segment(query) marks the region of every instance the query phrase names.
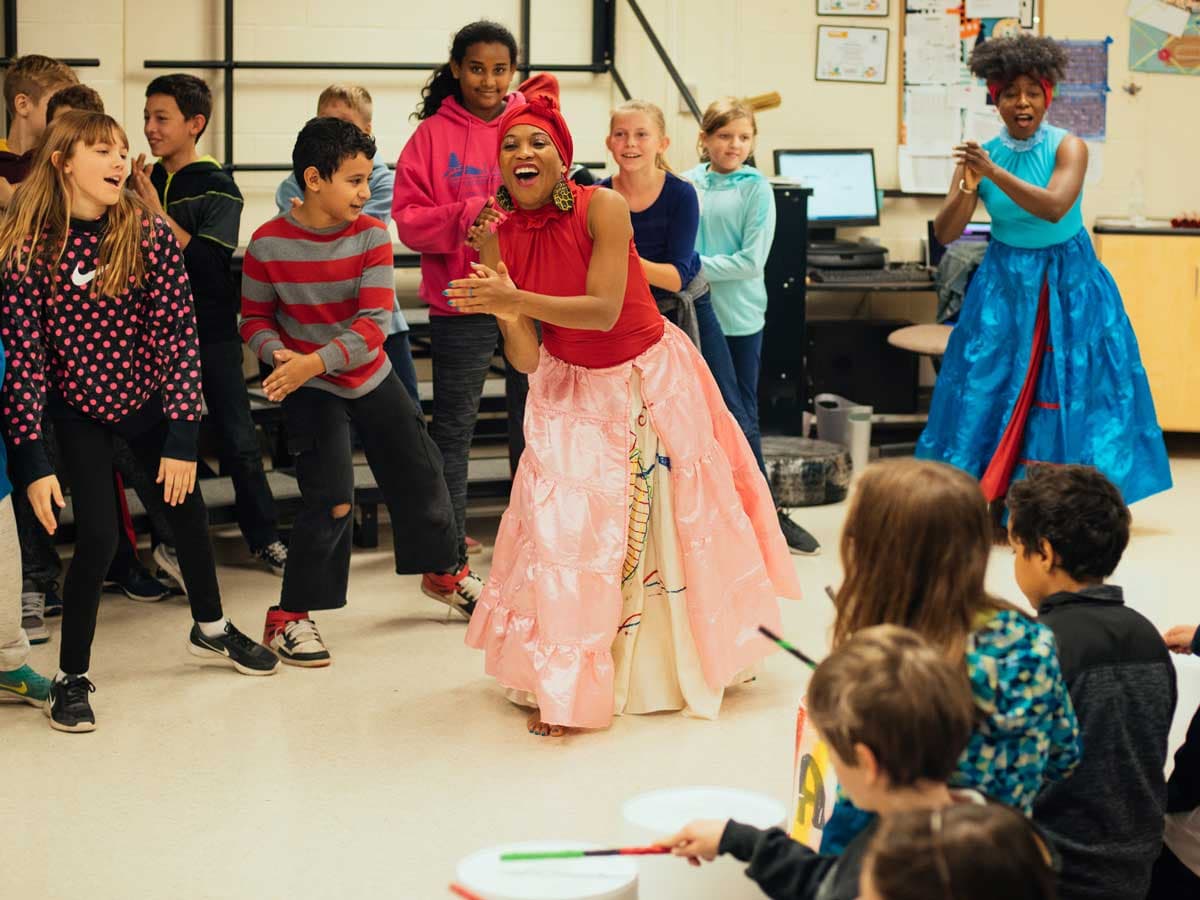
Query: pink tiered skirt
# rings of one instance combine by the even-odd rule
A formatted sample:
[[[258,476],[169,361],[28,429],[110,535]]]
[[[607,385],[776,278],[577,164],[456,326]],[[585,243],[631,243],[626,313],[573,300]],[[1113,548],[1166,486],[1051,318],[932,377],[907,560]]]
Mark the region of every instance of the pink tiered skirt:
[[[779,597],[799,599],[800,589],[769,492],[740,428],[726,408],[706,363],[683,333],[668,323],[662,340],[630,362],[607,369],[589,369],[562,362],[543,349],[538,371],[531,376],[525,423],[526,446],[497,538],[491,573],[468,629],[466,643],[485,651],[487,672],[507,688],[536,702],[544,722],[577,728],[603,728],[611,724],[618,679],[613,650],[619,631],[628,630],[630,555],[645,528],[637,477],[631,478],[631,449],[644,453],[646,436],[636,434],[638,416],[657,438],[658,478],[668,471],[673,546],[656,546],[653,552],[671,568],[681,568],[687,590],[679,589],[681,618],[666,630],[693,643],[677,656],[696,661],[711,698],[774,648],[756,632],[759,625],[780,629]]]

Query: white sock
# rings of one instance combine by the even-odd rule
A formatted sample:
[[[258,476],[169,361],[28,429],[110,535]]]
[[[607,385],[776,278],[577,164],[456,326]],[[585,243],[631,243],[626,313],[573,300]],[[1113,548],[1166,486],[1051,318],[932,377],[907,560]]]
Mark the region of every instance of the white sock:
[[[224,636],[226,627],[229,623],[229,618],[223,618],[214,622],[198,622],[196,623],[203,635],[208,638],[218,638]]]
[[[56,683],[60,683],[64,681],[69,677],[88,677],[90,673],[86,672],[79,675],[69,675],[60,669],[56,674],[53,680]]]

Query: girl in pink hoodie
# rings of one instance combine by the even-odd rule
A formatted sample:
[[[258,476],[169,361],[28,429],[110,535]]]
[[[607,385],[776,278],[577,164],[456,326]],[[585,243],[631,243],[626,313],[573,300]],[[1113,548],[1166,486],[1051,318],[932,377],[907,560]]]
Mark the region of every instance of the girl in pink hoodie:
[[[467,565],[466,510],[468,457],[483,388],[494,355],[499,353],[500,331],[491,315],[463,315],[451,308],[442,293],[450,281],[468,276],[479,254],[465,243],[468,229],[478,222],[497,221],[501,214],[488,202],[501,182],[496,157],[498,119],[508,107],[526,102],[519,92],[507,93],[519,58],[516,40],[506,27],[483,19],[465,26],[453,38],[449,61],[435,70],[422,92],[423,98],[414,116],[422,121],[399,156],[395,175],[392,214],[400,241],[421,254],[421,297],[430,307],[434,399],[431,435],[443,454],[445,476],[455,512],[460,548],[458,571],[425,574],[421,588],[427,594],[469,614],[483,586]],[[527,382],[525,376],[506,367],[510,460],[513,471],[524,445],[522,427]]]

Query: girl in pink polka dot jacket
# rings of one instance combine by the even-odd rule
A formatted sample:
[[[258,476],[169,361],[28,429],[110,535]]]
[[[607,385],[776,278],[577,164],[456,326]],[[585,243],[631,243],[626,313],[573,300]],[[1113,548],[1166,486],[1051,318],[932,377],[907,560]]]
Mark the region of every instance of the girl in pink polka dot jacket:
[[[110,485],[114,434],[125,439],[148,474],[162,485],[194,621],[187,646],[194,655],[229,664],[244,675],[266,675],[277,671],[275,655],[238,631],[223,614],[204,503],[195,487],[197,434],[201,413],[199,349],[191,293],[179,246],[170,228],[123,188],[127,175],[128,140],[116,121],[102,113],[70,112],[54,120],[0,230],[0,337],[9,355],[9,371],[0,394],[0,408],[15,473],[41,523],[52,534],[56,529],[56,509],[65,505],[60,484],[47,458],[41,432],[43,418],[52,418],[58,435],[62,469],[72,489],[76,534],[75,553],[65,579],[60,666],[44,710],[59,731],[92,731],[96,726],[88,695],[96,689],[87,675],[102,583],[117,544],[115,499]]]

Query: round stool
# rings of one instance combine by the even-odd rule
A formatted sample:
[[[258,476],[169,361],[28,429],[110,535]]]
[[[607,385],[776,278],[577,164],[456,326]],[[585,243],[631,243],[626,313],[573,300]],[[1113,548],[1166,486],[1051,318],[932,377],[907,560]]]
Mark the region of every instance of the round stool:
[[[921,355],[939,357],[944,356],[953,326],[948,325],[922,324],[903,327],[889,333],[887,340],[890,345]]]
[[[733,819],[763,829],[782,825],[786,816],[784,805],[769,797],[745,791],[715,787],[685,787],[650,792],[633,797],[624,804],[625,842],[637,846],[645,846],[676,833],[694,819]],[[763,896],[756,884],[744,875],[745,864],[730,857],[722,857],[699,868],[691,867],[684,859],[671,856],[640,857],[640,891],[645,900],[666,900],[670,898],[686,898],[690,900],[754,900]]]
[[[851,458],[847,448],[830,442],[790,436],[763,436],[762,447],[770,488],[777,504],[784,509],[838,503],[846,498],[851,478]]]
[[[589,849],[604,849],[598,845],[577,841],[550,840],[546,841],[515,843],[482,850],[462,860],[457,867],[457,879],[462,885],[486,900],[638,900],[638,872],[636,863],[632,857],[595,857],[572,859],[500,862],[501,853]]]

